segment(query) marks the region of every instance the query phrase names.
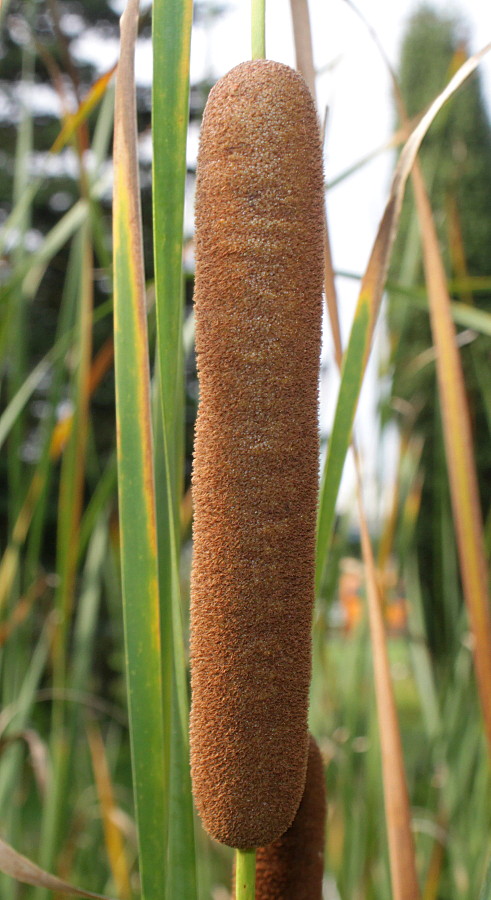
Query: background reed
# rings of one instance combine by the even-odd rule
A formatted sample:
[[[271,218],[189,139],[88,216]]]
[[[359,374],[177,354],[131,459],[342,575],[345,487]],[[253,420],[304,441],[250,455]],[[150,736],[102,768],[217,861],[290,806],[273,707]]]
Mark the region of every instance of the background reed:
[[[47,34],[34,6],[15,12],[4,2],[0,14],[8,52],[21,61],[26,81],[46,72],[66,110],[66,83],[77,100],[77,116],[66,113],[65,136],[55,154],[71,153],[76,166],[66,209],[41,220],[40,211],[61,184],[29,179],[26,162],[40,133],[37,112],[25,108],[18,125],[1,123],[15,178],[4,190],[10,201],[1,227],[2,265],[0,339],[2,387],[0,426],[2,481],[0,588],[1,623],[0,810],[3,837],[19,851],[70,881],[109,896],[137,895],[142,878],[144,898],[217,898],[230,885],[231,853],[208,840],[193,815],[188,771],[187,726],[188,506],[180,501],[188,486],[185,417],[193,407],[191,377],[185,396],[182,369],[185,352],[177,335],[192,331],[190,321],[182,325],[181,282],[182,211],[191,5],[165,3],[155,17],[156,86],[153,115],[166,125],[155,133],[155,257],[161,256],[155,277],[148,228],[149,191],[142,163],[145,278],[121,249],[134,233],[119,214],[118,313],[139,318],[124,334],[129,343],[118,365],[120,416],[129,446],[130,479],[119,477],[121,525],[117,518],[111,323],[113,287],[105,168],[113,123],[114,86],[109,76],[100,82],[78,66],[56,26],[56,6],[50,6],[52,30]],[[489,767],[474,672],[477,625],[467,623],[450,541],[459,508],[450,511],[448,486],[440,493],[436,514],[430,513],[423,487],[429,471],[420,436],[407,420],[400,449],[398,481],[390,515],[373,534],[375,575],[389,636],[386,646],[401,734],[415,848],[414,861],[422,897],[471,900],[489,890]],[[333,897],[393,898],[388,858],[380,754],[382,732],[374,700],[370,642],[362,613],[366,569],[348,561],[360,553],[346,522],[335,520],[336,478],[344,460],[390,247],[388,224],[395,224],[393,196],[365,279],[351,344],[345,356],[339,412],[329,451],[329,476],[319,517],[318,571],[310,725],[322,751],[329,798],[324,890]],[[459,324],[480,334],[472,349],[473,377],[479,386],[484,413],[474,420],[475,457],[489,439],[489,386],[486,373],[489,273],[475,270],[464,241],[460,265],[447,270],[451,292],[450,314]],[[451,635],[445,627],[436,650],[416,539],[418,523],[429,518],[443,539],[441,622],[456,623]],[[427,310],[426,287],[417,265],[399,264],[397,254],[389,277],[398,308]],[[2,876],[0,890],[6,900],[46,896],[46,882],[19,888],[10,876]],[[118,157],[115,180],[128,203],[136,203],[136,178],[125,181],[125,163]],[[120,557],[125,572],[139,581],[133,594],[125,574],[126,660],[123,653]],[[136,371],[143,377],[136,398],[129,360],[146,353],[148,328],[148,361]],[[124,675],[132,701],[131,722],[135,775],[131,775]],[[141,447],[146,447],[143,490],[131,483]],[[438,119],[429,129],[444,160],[449,144],[438,133]],[[484,497],[484,553],[489,558],[489,510]],[[41,150],[52,146],[63,125],[48,128]],[[337,628],[331,610],[349,609],[344,628]],[[155,696],[150,734],[147,704],[149,681]],[[405,606],[397,597],[394,571],[403,579]],[[33,251],[28,240],[33,222],[41,237]],[[136,538],[147,540],[147,564],[137,550]],[[20,20],[28,37],[23,45],[14,42]],[[345,590],[353,571],[359,574],[356,590]],[[140,514],[154,536],[141,527],[130,537]],[[344,608],[335,603],[340,571]],[[137,27],[144,36],[150,24],[143,14]],[[131,125],[118,111],[119,134]],[[0,863],[6,870],[13,857],[4,851]],[[130,285],[137,285],[138,308],[131,300]],[[165,177],[177,188],[171,203]],[[92,164],[86,167],[84,149],[90,144]],[[145,765],[147,749],[159,762]],[[484,481],[477,465],[478,484],[484,496]]]

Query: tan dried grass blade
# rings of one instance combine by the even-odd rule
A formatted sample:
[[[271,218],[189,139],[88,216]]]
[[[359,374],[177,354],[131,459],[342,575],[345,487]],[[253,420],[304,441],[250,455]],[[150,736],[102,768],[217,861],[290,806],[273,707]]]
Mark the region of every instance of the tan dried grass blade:
[[[4,608],[18,568],[20,553],[19,549],[25,540],[33,515],[36,503],[40,495],[43,485],[43,481],[38,472],[35,472],[14,526],[11,543],[6,548],[0,562],[0,611]]]
[[[456,334],[450,311],[451,305],[446,276],[430,205],[420,168],[416,166],[413,173],[413,184],[423,243],[423,256],[428,293],[432,333],[436,352],[436,365],[453,514],[464,594],[474,640],[474,657],[477,681],[489,750],[491,755],[491,620],[489,609],[488,574],[469,411],[466,396],[461,362],[456,342]]]
[[[469,275],[467,264],[461,223],[456,198],[454,194],[450,194],[446,199],[446,209],[448,225],[448,237],[450,250],[451,268],[454,279],[460,282],[464,285],[469,282]],[[470,306],[474,305],[472,293],[468,287],[464,287],[461,298],[463,302]]]
[[[411,817],[401,738],[390,671],[387,640],[382,611],[382,601],[361,493],[360,467],[356,456],[357,484],[362,551],[365,566],[369,624],[372,645],[374,676],[380,744],[381,748],[385,814],[387,829],[392,889],[394,900],[418,900],[420,894],[416,871],[415,850],[411,827]]]
[[[290,0],[296,58],[296,66],[303,76],[310,90],[313,97],[315,98],[315,82],[316,76],[313,58],[311,29],[308,5],[308,0]]]
[[[113,878],[121,900],[129,900],[132,894],[129,871],[122,834],[117,822],[117,808],[115,803],[112,782],[103,740],[98,726],[93,722],[88,727],[87,734],[94,775],[101,812],[106,848]]]
[[[73,896],[77,896],[99,900],[110,900],[106,896],[82,890],[44,871],[25,857],[18,853],[8,844],[0,839],[0,871],[19,882]]]
[[[92,84],[84,100],[79,106],[78,110],[74,113],[67,113],[62,128],[51,149],[50,153],[58,153],[63,149],[79,127],[86,122],[89,115],[100,101],[104,95],[115,71],[118,64],[115,64]]]
[[[315,86],[315,73],[310,20],[307,0],[290,0],[296,56],[296,66],[303,76],[315,100],[316,95]],[[332,332],[336,362],[339,368],[341,367],[342,355],[342,348],[334,270],[331,249],[327,213],[325,208],[324,213],[324,282],[327,308]]]

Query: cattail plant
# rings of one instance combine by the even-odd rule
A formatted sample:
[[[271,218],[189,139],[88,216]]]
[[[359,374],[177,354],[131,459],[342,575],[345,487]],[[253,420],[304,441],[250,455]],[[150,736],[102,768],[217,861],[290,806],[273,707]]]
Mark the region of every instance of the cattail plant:
[[[258,60],[237,65],[210,93],[203,121],[198,162],[196,206],[196,342],[200,392],[193,481],[195,511],[191,609],[192,706],[190,727],[192,779],[195,801],[204,826],[215,839],[242,850],[268,844],[288,830],[299,807],[305,784],[308,750],[307,712],[311,662],[311,620],[314,591],[314,557],[318,467],[318,386],[323,268],[323,175],[319,131],[313,101],[301,75],[276,62]]]

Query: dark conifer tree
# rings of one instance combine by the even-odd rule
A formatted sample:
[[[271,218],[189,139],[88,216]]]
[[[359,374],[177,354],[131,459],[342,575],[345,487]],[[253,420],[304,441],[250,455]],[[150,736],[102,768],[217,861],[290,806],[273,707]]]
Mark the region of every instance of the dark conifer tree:
[[[416,529],[416,542],[427,628],[432,648],[443,663],[459,635],[459,612],[462,604],[441,425],[436,376],[428,312],[393,291],[389,305],[389,323],[392,346],[392,401],[400,411],[402,431],[412,428],[425,440],[422,458],[424,481],[422,501]],[[479,73],[469,80],[440,113],[424,141],[420,156],[449,279],[457,282],[467,276],[489,276],[491,236],[491,130],[481,92]],[[402,46],[399,76],[404,101],[410,117],[422,112],[442,89],[468,52],[465,28],[462,23],[422,6],[410,20]],[[485,370],[489,370],[490,339],[459,327],[462,360],[474,432],[475,452],[484,518],[489,512],[489,486],[491,479],[489,388]],[[413,199],[409,188],[390,274],[391,280],[407,286],[423,284],[421,245]],[[453,290],[453,298],[491,310],[491,293]]]

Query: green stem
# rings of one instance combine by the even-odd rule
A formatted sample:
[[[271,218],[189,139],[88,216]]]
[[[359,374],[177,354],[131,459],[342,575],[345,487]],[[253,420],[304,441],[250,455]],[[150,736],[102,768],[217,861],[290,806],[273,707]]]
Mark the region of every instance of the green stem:
[[[255,900],[256,853],[255,849],[242,851],[236,849],[236,891],[235,900]]]
[[[251,16],[252,38],[252,59],[264,59],[266,55],[265,46],[265,10],[266,0],[251,0]]]

